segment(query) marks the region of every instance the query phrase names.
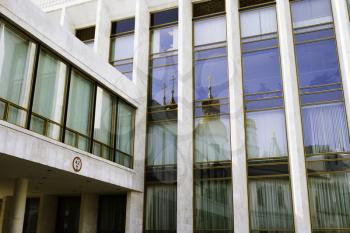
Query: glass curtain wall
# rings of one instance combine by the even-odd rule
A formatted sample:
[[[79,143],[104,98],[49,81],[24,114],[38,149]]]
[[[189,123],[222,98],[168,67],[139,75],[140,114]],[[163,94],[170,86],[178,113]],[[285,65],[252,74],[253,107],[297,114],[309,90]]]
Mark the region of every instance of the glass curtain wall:
[[[215,0],[193,5],[194,43],[194,122],[195,126],[194,135],[194,158],[195,162],[194,169],[194,232],[201,232],[212,233],[223,232],[233,232],[233,217],[231,173],[230,131],[229,112],[228,70],[227,65],[226,30],[225,1],[221,0]]]
[[[105,88],[100,86],[88,76],[72,66],[68,62],[52,51],[39,43],[36,44],[9,24],[0,20],[0,119],[4,120],[43,135],[57,140],[115,162],[132,169],[133,163],[134,123],[135,109]]]
[[[145,228],[146,233],[176,233],[176,178],[177,148],[177,120],[178,86],[178,66],[177,61],[178,35],[177,37],[178,28],[177,24],[178,18],[178,10],[177,8],[151,14],[151,45],[148,108],[147,147],[146,172]]]
[[[304,147],[308,177],[309,199],[313,232],[327,232],[350,231],[350,207],[349,201],[350,191],[349,168],[350,164],[349,147],[349,139],[347,121],[345,110],[342,84],[339,66],[333,21],[330,0],[306,0],[292,2],[291,6],[293,19],[295,48],[298,71],[299,90],[304,138]]]
[[[90,48],[93,49],[94,45],[95,31],[95,26],[90,26],[90,27],[79,29],[76,30],[76,37],[80,40]]]
[[[65,97],[67,75],[68,71],[66,64],[54,55],[44,49],[40,50],[38,65],[36,74],[33,104],[30,122],[30,129],[33,131],[60,141],[63,127],[64,95]]]
[[[135,19],[131,17],[130,19],[126,19],[115,22],[112,23],[110,53],[110,63],[117,69],[131,80],[132,80],[133,64],[134,42],[134,35]]]
[[[249,207],[251,231],[255,233],[266,232],[294,232],[292,200],[290,187],[288,157],[284,110],[279,49],[278,45],[276,11],[275,6],[261,7],[249,6],[253,9],[240,11],[242,51],[243,77],[244,91],[246,139],[247,144]]]
[[[4,120],[22,127],[25,127],[27,123],[31,83],[35,57],[35,53],[37,45],[35,44],[25,36],[18,32],[9,25],[0,21],[0,83],[1,81],[0,90],[0,119]]]

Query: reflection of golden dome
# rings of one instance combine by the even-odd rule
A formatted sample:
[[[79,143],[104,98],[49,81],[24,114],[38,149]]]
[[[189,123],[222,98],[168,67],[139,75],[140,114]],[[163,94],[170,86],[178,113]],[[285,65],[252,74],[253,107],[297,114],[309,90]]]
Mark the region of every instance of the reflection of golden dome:
[[[202,118],[201,118],[199,123],[197,127],[196,126],[196,131],[199,133],[196,135],[203,136],[208,136],[209,133],[211,137],[227,139],[228,138],[227,134],[227,130],[224,123],[223,123],[219,117],[204,117]]]

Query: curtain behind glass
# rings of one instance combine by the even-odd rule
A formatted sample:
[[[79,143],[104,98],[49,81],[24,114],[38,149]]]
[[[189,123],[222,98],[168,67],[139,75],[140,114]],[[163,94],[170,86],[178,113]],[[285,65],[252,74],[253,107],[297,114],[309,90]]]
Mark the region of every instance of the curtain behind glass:
[[[35,88],[33,104],[33,112],[41,116],[60,124],[62,123],[62,116],[64,97],[66,77],[67,66],[62,62],[52,55],[44,50],[41,50],[40,52]],[[59,139],[60,135],[60,127],[50,124],[49,123],[47,136],[51,137],[55,139]],[[32,115],[31,129],[39,133],[43,132],[39,129],[44,126],[42,126],[42,120]]]
[[[287,156],[287,145],[285,129],[284,112],[283,110],[269,110],[271,111],[252,112],[248,112],[246,121],[247,145],[248,159],[258,158],[262,158],[275,157]]]
[[[340,152],[349,151],[349,142],[345,111],[343,103],[337,103],[333,104],[327,104],[304,107],[302,109],[302,115],[304,135],[304,141],[305,151],[307,154],[311,154],[327,152]]]
[[[270,7],[270,8],[253,9],[255,10],[253,11],[247,11],[240,13],[241,25],[241,36],[242,38],[272,33],[277,31],[277,22],[275,8]]]
[[[94,131],[94,139],[110,147],[112,142],[111,143],[112,125],[112,116],[113,102],[113,98],[108,91],[101,89],[103,88],[97,87],[96,102],[95,116]],[[94,154],[101,155],[100,146],[102,145],[94,144]],[[103,156],[108,159],[109,159],[110,150],[108,148],[104,148],[103,152]]]
[[[111,40],[111,60],[114,61],[126,59],[131,58],[133,57],[134,43],[134,34],[128,34],[128,35],[117,37]]]
[[[195,227],[196,231],[201,232],[201,230],[209,230],[207,232],[225,232],[221,230],[229,230],[226,232],[231,232],[233,225],[232,195],[231,181],[199,181],[195,186],[195,202],[196,200]]]
[[[346,228],[350,229],[350,203],[349,199],[350,195],[350,177],[349,173],[340,173],[338,174],[331,174],[323,175],[309,176],[309,193],[311,216],[313,228],[316,229],[320,228],[323,229],[335,228],[337,229]]]
[[[229,135],[230,137],[229,128],[229,120],[225,117],[220,118],[204,118],[196,119],[195,138],[195,161],[198,162],[223,161],[231,160],[230,150],[230,146]]]
[[[169,165],[176,164],[177,158],[177,122],[165,122],[167,123],[155,124],[150,124],[148,128],[148,132],[147,136],[148,140],[147,147],[148,150],[147,163],[148,166],[159,165]]]
[[[71,76],[71,77],[68,106],[67,119],[67,127],[87,137],[89,137],[91,130],[90,124],[92,108],[93,83],[86,79],[78,72],[73,70]],[[85,150],[88,150],[89,146],[88,138],[80,137],[78,144],[78,148]],[[65,142],[71,145],[75,146],[75,136],[70,132],[66,132]]]
[[[100,196],[99,206],[98,229],[97,233],[124,233],[125,231],[126,206],[126,196],[122,195],[116,196]]]
[[[165,231],[163,232],[176,233],[176,207],[177,209],[176,200],[176,185],[158,185],[156,186],[148,186],[146,190],[146,209],[145,230],[147,233],[158,232]]]
[[[29,99],[30,85],[34,63],[35,45],[29,41],[3,25],[0,25],[1,40],[0,43],[0,97],[22,107],[27,108]],[[12,123],[22,126],[24,126],[26,118],[26,114],[25,112],[14,107],[10,107],[7,120]]]
[[[329,0],[305,0],[301,1],[296,1],[291,4],[292,15],[293,17],[293,24],[294,28],[303,27],[320,24],[333,22],[332,21],[331,8],[331,4]]]
[[[221,17],[217,17],[203,20],[199,20],[195,21],[194,26],[194,46],[209,44],[226,41],[226,23],[225,16],[219,16]]]
[[[273,230],[274,229],[283,229],[292,231],[294,227],[293,220],[293,215],[292,200],[290,186],[288,178],[284,179],[277,179],[269,178],[271,179],[255,180],[249,180],[249,196],[250,212],[251,228],[252,230],[267,229]]]

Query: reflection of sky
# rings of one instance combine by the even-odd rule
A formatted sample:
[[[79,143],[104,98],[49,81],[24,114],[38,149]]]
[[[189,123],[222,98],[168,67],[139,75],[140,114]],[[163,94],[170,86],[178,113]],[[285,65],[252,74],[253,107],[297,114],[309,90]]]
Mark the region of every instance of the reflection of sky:
[[[208,60],[196,61],[195,64],[195,100],[208,99],[208,92],[209,76],[211,76],[211,80],[212,92],[214,98],[228,97],[228,86],[227,65],[227,57],[217,58]]]
[[[337,51],[334,39],[317,42],[302,44],[296,46],[296,54],[300,86],[301,87],[313,85],[319,85],[332,83],[336,82],[340,82],[340,76],[338,66],[338,60],[336,52]]]
[[[174,44],[173,33],[173,28],[165,28],[167,29],[163,29],[160,33],[160,51],[158,52],[164,52],[174,47],[173,42]]]
[[[152,91],[151,89],[152,96],[152,100],[158,102],[159,104],[163,104],[164,88],[164,81],[166,85],[166,101],[167,105],[170,101],[172,88],[172,80],[170,80],[174,77],[175,78],[174,83],[174,93],[175,101],[177,102],[178,91],[177,84],[177,70],[178,72],[177,65],[176,65],[172,66],[170,66],[164,67],[154,68],[152,72]]]
[[[260,92],[264,92],[276,90],[281,90],[280,66],[279,61],[278,49],[271,49],[267,50],[243,54],[243,62],[244,86],[244,90],[245,94],[255,93]]]

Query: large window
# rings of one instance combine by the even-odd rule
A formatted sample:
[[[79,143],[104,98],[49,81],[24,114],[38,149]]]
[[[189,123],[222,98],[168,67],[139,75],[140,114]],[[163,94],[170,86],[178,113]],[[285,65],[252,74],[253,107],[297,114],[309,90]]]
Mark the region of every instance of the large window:
[[[59,233],[78,233],[79,231],[80,208],[80,201],[81,203],[80,197],[60,197],[58,200],[58,204],[57,209],[58,209],[56,217],[56,232]]]
[[[26,37],[22,35],[15,30],[11,28],[11,26],[0,22],[0,84],[0,118],[7,121],[20,126],[25,127],[27,118],[31,84],[31,80],[33,73],[33,69],[36,45]]]
[[[134,18],[122,20],[112,23],[111,40],[110,59],[110,63],[122,73],[127,76],[130,80],[132,79],[134,47],[134,30],[135,22]]]
[[[214,0],[196,4],[193,5],[194,25],[194,109],[194,121],[195,125],[194,140],[194,158],[195,162],[194,169],[194,228],[195,232],[206,232],[210,233],[223,232],[232,232],[233,228],[233,216],[231,174],[230,130],[229,113],[229,99],[227,61],[226,34],[225,1]]]
[[[90,151],[91,128],[92,124],[91,124],[93,105],[94,88],[94,84],[78,71],[74,70],[72,71],[70,85],[68,106],[66,127],[65,138],[65,143],[86,151]]]
[[[97,233],[125,233],[126,209],[126,195],[105,195],[99,197],[98,223],[98,228]]]
[[[276,11],[274,6],[241,11],[240,15],[241,21],[242,54],[243,72],[244,95],[246,119],[245,119],[248,167],[249,206],[250,214],[251,232],[275,232],[279,231],[288,232],[294,232],[292,202],[289,178],[287,145],[285,124],[284,109],[280,63],[277,33]]]
[[[37,231],[37,226],[39,211],[39,207],[40,199],[38,198],[27,198],[26,201],[25,213],[23,225],[23,232],[21,233],[36,233]]]
[[[55,56],[46,50],[42,49],[40,52],[38,66],[36,76],[36,80],[34,94],[32,113],[30,125],[30,129],[36,132],[60,141],[63,125],[63,121],[64,99],[66,86],[67,72],[67,65]]]
[[[34,42],[8,24],[0,20],[0,119],[10,122],[43,135],[57,140],[131,168],[133,164],[134,122],[135,109],[127,103],[110,92],[107,88],[100,86],[83,72],[77,69],[45,46]]]
[[[177,30],[178,8],[168,10],[151,14],[151,32],[150,67],[148,102],[147,141],[146,176],[145,227],[145,232],[151,233],[155,232],[176,233],[176,174],[177,152],[177,113],[178,91],[177,40]]]
[[[314,231],[330,232],[339,229],[350,231],[350,212],[345,201],[349,196],[350,184],[348,180],[349,158],[349,140],[347,122],[344,103],[343,90],[339,67],[330,0],[306,0],[292,2],[292,11],[294,31],[294,37],[298,70],[300,100],[302,107],[302,119],[304,135],[304,146],[309,183],[309,192],[312,226]]]

